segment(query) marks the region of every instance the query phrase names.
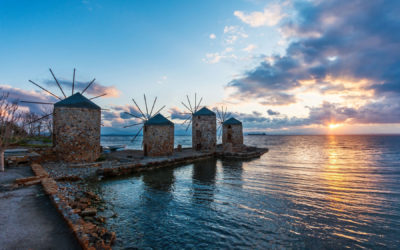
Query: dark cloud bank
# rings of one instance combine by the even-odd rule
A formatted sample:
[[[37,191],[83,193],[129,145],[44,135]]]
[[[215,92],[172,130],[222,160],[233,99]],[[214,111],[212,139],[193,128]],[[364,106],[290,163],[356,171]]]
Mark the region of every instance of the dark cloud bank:
[[[316,124],[323,124],[330,121],[357,123],[400,123],[400,1],[366,0],[328,0],[309,2],[304,1],[294,2],[294,7],[297,12],[297,16],[290,20],[284,20],[281,24],[282,33],[289,34],[292,40],[283,56],[278,55],[272,56],[272,62],[264,61],[255,68],[247,72],[240,78],[232,80],[228,85],[237,89],[236,97],[244,99],[253,98],[263,98],[265,104],[285,105],[296,102],[296,97],[285,92],[301,86],[301,80],[316,80],[313,88],[317,89],[322,93],[327,90],[340,92],[345,86],[334,86],[325,80],[328,76],[341,79],[368,79],[368,84],[362,87],[361,91],[373,91],[373,97],[368,97],[367,103],[357,108],[349,108],[341,105],[325,102],[321,107],[310,107],[309,117],[304,119],[292,118],[276,118],[265,121],[266,127],[283,127]],[[271,109],[267,114],[274,115]]]

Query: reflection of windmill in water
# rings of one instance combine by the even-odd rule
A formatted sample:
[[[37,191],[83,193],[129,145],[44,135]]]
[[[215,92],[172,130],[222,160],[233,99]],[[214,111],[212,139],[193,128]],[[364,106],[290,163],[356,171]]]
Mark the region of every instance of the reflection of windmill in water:
[[[67,96],[55,75],[51,69],[49,69],[56,83],[62,94],[62,98],[55,94],[44,88],[38,84],[30,80],[29,81],[60,101],[54,103],[31,101],[20,101],[25,103],[53,105],[53,112],[43,116],[33,122],[40,120],[52,115],[53,117],[53,146],[59,160],[63,160],[69,162],[92,161],[96,160],[100,155],[100,137],[101,115],[101,108],[91,101],[92,100],[106,95],[106,93],[88,99],[83,95],[94,83],[95,79],[88,83],[81,93],[75,92],[75,76],[76,70],[74,69],[73,73],[72,88],[71,95]]]
[[[216,114],[212,111],[205,107],[200,108],[201,100],[197,104],[197,95],[195,94],[194,106],[192,106],[188,95],[186,96],[188,101],[189,107],[183,101],[182,103],[185,107],[190,112],[191,116],[186,119],[185,122],[189,121],[187,128],[187,130],[192,123],[192,149],[198,151],[209,151],[214,152],[216,147]]]
[[[165,107],[165,105],[153,113],[157,98],[156,96],[154,100],[151,109],[148,108],[147,102],[146,95],[144,95],[145,111],[144,113],[140,107],[134,99],[132,99],[140,115],[133,114],[128,112],[123,112],[141,121],[130,125],[124,126],[124,128],[139,126],[141,127],[130,142],[134,142],[139,135],[142,130],[143,132],[143,139],[142,143],[144,155],[147,156],[161,156],[170,155],[173,153],[174,145],[174,124],[166,118],[160,113]]]

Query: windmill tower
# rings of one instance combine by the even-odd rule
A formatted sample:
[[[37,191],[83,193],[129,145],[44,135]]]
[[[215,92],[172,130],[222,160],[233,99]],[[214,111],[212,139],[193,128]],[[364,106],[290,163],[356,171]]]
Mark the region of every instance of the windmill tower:
[[[94,161],[99,157],[101,152],[100,141],[101,113],[101,108],[90,100],[96,99],[107,94],[103,94],[89,99],[83,95],[94,82],[95,78],[80,92],[75,92],[75,68],[73,73],[72,90],[71,94],[68,98],[51,69],[49,70],[52,75],[63,96],[59,97],[36,83],[30,80],[29,81],[46,92],[59,100],[57,103],[46,103],[30,101],[23,101],[21,102],[29,103],[53,105],[53,112],[41,117],[37,120],[43,119],[51,115],[53,116],[53,148],[56,155],[59,160],[67,162],[89,162]]]
[[[173,154],[174,146],[174,124],[160,113],[162,109],[164,109],[165,105],[153,114],[154,107],[157,99],[157,96],[154,100],[150,113],[147,104],[146,96],[144,94],[145,109],[146,113],[145,114],[133,98],[132,100],[140,113],[140,115],[136,115],[126,112],[125,113],[133,117],[141,120],[141,122],[125,126],[125,128],[129,127],[138,126],[142,126],[132,140],[133,142],[143,129],[143,150],[144,156],[167,156]]]
[[[188,126],[192,123],[192,149],[198,151],[206,151],[215,152],[216,146],[216,114],[212,111],[205,107],[199,109],[202,98],[198,104],[197,101],[197,97],[195,94],[194,108],[192,107],[188,95],[187,97],[189,108],[185,103],[181,103],[189,110],[192,115],[188,119],[192,118]]]
[[[243,131],[242,122],[232,117],[222,123],[222,141],[223,145],[225,145],[229,143],[232,144],[232,148],[234,149],[243,145]]]

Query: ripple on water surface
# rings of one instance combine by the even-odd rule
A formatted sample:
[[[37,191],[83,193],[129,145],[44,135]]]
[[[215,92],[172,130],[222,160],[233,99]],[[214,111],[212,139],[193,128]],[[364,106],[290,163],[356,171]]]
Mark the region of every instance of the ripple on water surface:
[[[246,144],[269,147],[270,151],[259,159],[247,162],[234,162],[214,160],[208,160],[176,168],[163,169],[134,176],[94,183],[93,186],[109,204],[110,209],[118,213],[117,217],[107,219],[108,227],[116,232],[118,237],[115,248],[137,247],[142,248],[237,248],[294,247],[306,248],[379,247],[400,248],[400,170],[400,136],[246,136]]]

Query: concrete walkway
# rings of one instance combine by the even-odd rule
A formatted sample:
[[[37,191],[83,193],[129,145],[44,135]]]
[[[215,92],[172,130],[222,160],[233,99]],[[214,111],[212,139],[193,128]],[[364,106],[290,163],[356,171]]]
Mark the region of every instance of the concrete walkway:
[[[14,167],[10,168],[6,168],[6,172],[0,172],[0,249],[81,249],[62,217],[58,213],[48,198],[43,191],[41,185],[37,185],[15,189],[10,188],[12,183],[17,178],[33,176],[30,167]]]

